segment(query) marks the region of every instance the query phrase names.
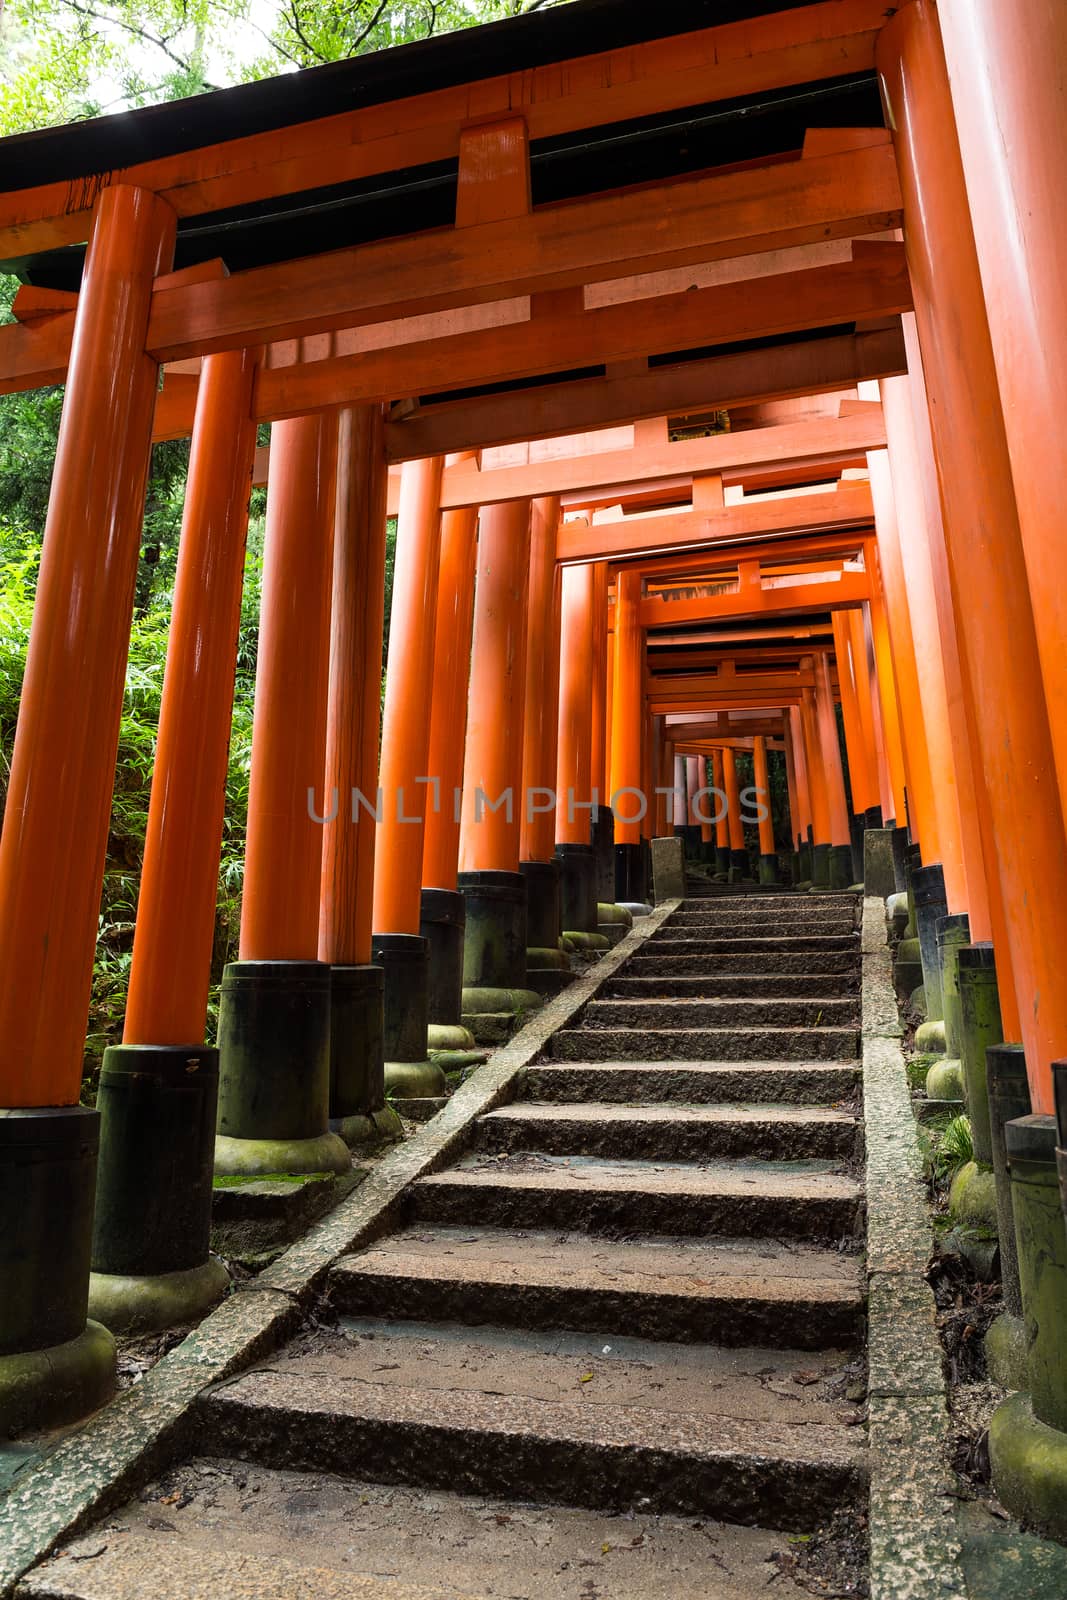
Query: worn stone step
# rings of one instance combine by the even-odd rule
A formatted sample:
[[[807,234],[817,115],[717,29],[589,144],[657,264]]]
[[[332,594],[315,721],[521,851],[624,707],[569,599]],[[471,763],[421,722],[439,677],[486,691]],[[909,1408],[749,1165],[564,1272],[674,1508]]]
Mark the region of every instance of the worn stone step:
[[[825,1108],[802,1108],[786,1105],[621,1105],[609,1102],[535,1104],[525,1101],[500,1108],[477,1120],[475,1142],[478,1149],[492,1152],[528,1150],[554,1154],[655,1160],[698,1161],[714,1156],[801,1159],[811,1158],[842,1159],[857,1154],[859,1125],[852,1113]]]
[[[695,1240],[648,1237],[622,1242],[572,1234],[425,1226],[388,1239],[338,1263],[330,1277],[331,1304],[342,1313],[457,1322],[468,1326],[495,1325],[531,1330],[568,1329],[614,1336],[622,1326],[631,1337],[730,1346],[754,1344],[801,1349],[850,1348],[861,1340],[864,1323],[864,1286],[858,1258],[796,1242],[727,1239]]]
[[[862,1193],[859,1184],[829,1163],[710,1159],[700,1166],[543,1155],[528,1152],[491,1157],[471,1154],[455,1167],[417,1180],[409,1194],[415,1218],[459,1224],[473,1219],[492,1226],[578,1228],[594,1233],[647,1233],[840,1239],[854,1236],[861,1216]]]
[[[781,998],[658,996],[638,999],[625,997],[593,1000],[581,1012],[582,1027],[641,1028],[702,1028],[715,1027],[812,1029],[825,1026],[858,1027],[861,1021],[859,997],[786,999]]]
[[[837,891],[799,892],[776,890],[754,891],[750,889],[740,893],[719,892],[712,896],[687,896],[679,910],[702,910],[708,907],[735,907],[742,913],[747,910],[763,912],[771,905],[787,914],[793,911],[805,912],[812,909],[855,907],[862,901],[859,892],[848,890]]]
[[[660,1515],[641,1508],[622,1520],[609,1511],[490,1498],[330,1474],[273,1469],[242,1461],[215,1457],[186,1462],[148,1485],[143,1494],[108,1516],[106,1528],[64,1543],[63,1551],[24,1579],[19,1600],[297,1600],[465,1600],[485,1596],[539,1600],[590,1600],[594,1593],[619,1600],[768,1600],[811,1600],[779,1567],[775,1555],[788,1547],[789,1532]]]
[[[554,1059],[586,1061],[665,1060],[851,1060],[859,1055],[859,1034],[855,1028],[822,1027],[794,1028],[629,1028],[583,1027],[559,1030],[548,1043]]]
[[[212,1449],[272,1467],[346,1474],[357,1462],[360,1476],[443,1489],[602,1508],[640,1505],[650,1510],[812,1528],[839,1504],[863,1492],[866,1455],[854,1408],[823,1393],[806,1400],[807,1385],[791,1380],[796,1367],[832,1378],[842,1359],[807,1354],[790,1364],[766,1350],[742,1352],[624,1341],[624,1354],[603,1355],[603,1336],[565,1339],[492,1329],[478,1337],[464,1330],[378,1322],[349,1326],[344,1334],[319,1333],[258,1369],[220,1386],[197,1404],[202,1437]]]
[[[830,1064],[808,1060],[795,1062],[767,1061],[727,1062],[696,1060],[682,1064],[644,1060],[619,1063],[576,1061],[564,1063],[542,1062],[525,1069],[520,1088],[526,1100],[562,1102],[593,1100],[620,1103],[653,1102],[710,1103],[731,1102],[829,1105],[856,1096],[861,1070],[859,1060]]]
[[[703,931],[673,928],[666,926],[650,936],[642,948],[649,953],[713,955],[726,954],[785,954],[845,952],[859,954],[858,935],[854,932],[842,934],[792,936],[780,933],[749,937],[714,933],[706,937]]]
[[[659,948],[653,953],[645,954],[646,945],[626,962],[624,970],[625,976],[716,975],[742,974],[748,976],[767,974],[776,975],[824,973],[858,976],[860,960],[858,948],[844,951],[787,952],[743,951],[707,953],[687,951],[685,946]]]
[[[775,933],[787,930],[792,934],[848,934],[856,931],[856,920],[853,914],[834,916],[789,916],[770,911],[762,915],[737,915],[730,913],[679,912],[674,915],[663,926],[672,930],[732,930],[752,936],[768,932]]]
[[[859,973],[736,974],[700,973],[659,976],[648,974],[631,975],[632,963],[628,963],[624,975],[609,980],[599,992],[606,997],[640,999],[666,997],[691,998],[789,998],[810,999],[814,997],[836,998],[859,992]]]

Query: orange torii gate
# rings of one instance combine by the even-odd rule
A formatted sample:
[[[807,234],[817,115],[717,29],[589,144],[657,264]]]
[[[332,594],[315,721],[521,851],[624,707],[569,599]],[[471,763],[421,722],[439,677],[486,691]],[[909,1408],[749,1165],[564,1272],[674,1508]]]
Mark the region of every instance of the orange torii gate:
[[[1060,117],[1047,63],[1025,54],[1025,25],[944,0],[951,83],[932,1],[833,0],[775,8],[694,30],[686,7],[611,22],[580,4],[495,32],[478,58],[462,38],[435,42],[419,69],[401,52],[214,96],[209,135],[196,111],[164,107],[0,143],[0,256],[29,279],[0,338],[0,393],[64,381],[64,408],[0,853],[0,1160],[5,1176],[31,1162],[34,1190],[11,1187],[8,1234],[31,1263],[0,1313],[0,1410],[19,1416],[11,1372],[33,1352],[38,1418],[92,1405],[109,1387],[115,1351],[85,1311],[91,1257],[94,1309],[122,1325],[122,1278],[146,1293],[184,1273],[193,1311],[221,1290],[205,1243],[217,1055],[203,1040],[240,562],[251,478],[270,482],[242,951],[225,980],[220,1161],[232,1171],[347,1161],[341,1139],[384,1111],[376,949],[422,971],[424,891],[470,889],[479,927],[509,928],[506,963],[473,962],[481,988],[512,988],[525,967],[527,876],[551,879],[545,836],[507,814],[477,815],[476,789],[546,778],[558,756],[580,808],[568,846],[580,919],[590,920],[584,806],[606,766],[614,789],[648,790],[685,735],[643,697],[647,638],[828,617],[857,807],[904,824],[978,940],[994,941],[1004,1033],[1024,1048],[1035,1109],[1052,1110],[1052,1059],[1067,1055],[1067,998],[1058,973],[1067,927],[1060,677],[1056,502],[1018,402],[1031,365],[1046,422],[1061,387],[1054,206],[1021,204],[1016,231],[1001,172],[1041,195],[1040,151]],[[110,1055],[100,1095],[105,1135],[92,1243],[98,1117],[77,1103],[147,464],[153,437],[194,441],[125,1042]],[[347,839],[329,814],[329,791],[375,796],[384,529],[392,462],[402,463],[395,647],[387,693],[385,776],[413,787],[472,658],[463,756],[471,802],[431,857],[447,884],[427,883],[425,837],[358,807]],[[750,737],[784,736],[794,832],[811,831],[816,879],[847,837],[828,650],[801,651],[807,683]],[[618,187],[618,130],[736,99],[736,127],[770,93],[804,85],[804,119],[819,119],[823,81],[844,77],[851,129],[782,122],[773,151],[696,142],[689,168],[660,170],[646,154]],[[847,389],[879,380],[881,408],[857,392],[834,415],[672,440],[673,418]],[[636,422],[631,449],[498,465],[443,457]],[[139,1138],[150,1152],[183,1151],[146,1234],[130,1163]],[[857,538],[864,558],[818,576],[785,570],[809,535]],[[569,720],[562,738],[538,724],[526,667],[551,675],[559,662]],[[1015,234],[1044,241],[1029,325],[1013,340],[1025,289]],[[633,885],[651,823],[619,811],[619,864]],[[154,1086],[156,1112],[131,1132],[116,1111],[131,1075]],[[1009,134],[959,78],[962,61],[1002,87]],[[367,180],[404,199],[408,232],[363,203]],[[412,217],[400,175],[432,167],[425,212]],[[782,540],[779,556],[744,556],[724,584],[724,550]],[[558,632],[557,564],[580,624]],[[412,1038],[395,1064],[425,1070],[421,1022]],[[273,423],[270,467],[251,452],[259,421]],[[728,788],[739,705],[718,748]],[[301,805],[326,775],[323,824]],[[581,141],[590,176],[575,176],[567,140]],[[994,222],[971,220],[987,190]],[[892,131],[879,123],[878,69]]]

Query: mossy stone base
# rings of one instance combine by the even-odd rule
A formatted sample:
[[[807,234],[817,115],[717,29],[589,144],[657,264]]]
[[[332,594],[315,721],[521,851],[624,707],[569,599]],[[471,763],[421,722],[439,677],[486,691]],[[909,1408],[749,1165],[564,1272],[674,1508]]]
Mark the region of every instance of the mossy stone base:
[[[908,999],[908,1009],[924,1018],[926,1017],[926,999],[925,988],[920,984],[910,992]]]
[[[564,937],[571,941],[573,947],[576,951],[585,952],[605,950],[610,947],[610,942],[607,937],[599,933],[567,930]]]
[[[9,1438],[33,1428],[37,1431],[81,1418],[104,1404],[114,1392],[117,1352],[114,1336],[100,1323],[89,1320],[80,1336],[64,1343],[29,1352],[19,1352],[0,1357],[0,1438]]]
[[[1010,1396],[995,1410],[989,1425],[989,1445],[993,1487],[998,1499],[1016,1518],[1049,1537],[1067,1543],[1067,1435],[1040,1422],[1033,1414],[1030,1394],[1022,1392]]]
[[[988,1328],[984,1340],[984,1347],[989,1378],[1002,1388],[1012,1391],[1026,1390],[1028,1381],[1028,1343],[1023,1318],[1004,1311]]]
[[[458,1024],[444,1024],[430,1023],[428,1030],[428,1051],[432,1060],[436,1060],[439,1052],[467,1051],[474,1047],[474,1040],[468,1029]]]
[[[216,1135],[214,1171],[217,1176],[262,1176],[284,1174],[347,1173],[351,1165],[350,1153],[343,1139],[337,1133],[328,1132],[311,1138],[288,1140],[262,1139],[248,1139]]]
[[[886,914],[892,937],[899,940],[903,938],[909,917],[909,905],[907,892],[894,892],[886,897]]]
[[[940,1019],[924,1021],[916,1031],[915,1040],[915,1050],[921,1053],[936,1053],[944,1055],[946,1050],[946,1038],[944,1021]],[[962,1084],[962,1067],[960,1067],[961,1079]]]
[[[964,1084],[962,1066],[960,1062],[955,1060],[943,1060],[935,1063],[929,1070],[926,1080],[926,1091],[928,1099],[933,1100],[956,1102],[962,1105],[964,1098]]]
[[[380,1110],[330,1120],[330,1130],[341,1137],[350,1150],[361,1150],[386,1142],[393,1142],[403,1138],[403,1127],[396,1112],[391,1106],[387,1105]]]
[[[434,1061],[427,1059],[420,1062],[385,1062],[384,1073],[386,1093],[393,1099],[416,1099],[447,1095],[447,1086],[442,1067]]]
[[[465,987],[463,991],[463,1017],[487,1013],[500,1013],[507,1012],[517,1015],[540,1008],[543,998],[533,989],[519,988]],[[477,1029],[472,1027],[472,1031],[477,1038]]]
[[[965,1226],[989,1231],[995,1234],[997,1226],[996,1190],[994,1173],[991,1167],[972,1161],[962,1167],[952,1181],[949,1196],[949,1212],[956,1221]],[[945,1069],[933,1068],[934,1073]]]
[[[633,916],[628,907],[618,903],[598,903],[598,924],[620,924],[628,929],[632,926]]]
[[[90,1277],[89,1308],[91,1317],[116,1334],[139,1334],[197,1321],[224,1296],[230,1286],[230,1274],[217,1256],[209,1256],[206,1262],[194,1268],[153,1275],[128,1275],[93,1272]]]
[[[567,953],[559,948],[528,947],[526,953],[526,966],[528,979],[532,971],[569,971],[569,961]]]

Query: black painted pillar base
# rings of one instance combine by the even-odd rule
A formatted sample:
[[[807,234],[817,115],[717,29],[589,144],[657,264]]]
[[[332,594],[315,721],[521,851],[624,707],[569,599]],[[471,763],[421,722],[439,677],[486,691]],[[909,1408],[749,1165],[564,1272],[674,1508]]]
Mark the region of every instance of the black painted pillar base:
[[[428,1023],[450,1026],[458,1025],[462,1011],[463,955],[466,914],[464,896],[458,891],[424,887],[421,892],[420,934],[428,943]]]
[[[868,807],[864,814],[865,824],[865,828],[880,829],[887,824],[883,821],[883,813],[880,804],[872,807]]]
[[[731,851],[726,847],[717,845],[715,855],[715,876],[725,881],[728,877],[731,863]]]
[[[729,878],[729,883],[739,883],[750,877],[750,865],[747,851],[731,849],[729,853],[730,857]]]
[[[384,970],[378,965],[333,965],[331,971],[330,1084],[330,1128],[353,1148],[403,1133],[395,1111],[386,1105],[384,1074]]]
[[[448,1092],[443,1071],[428,1058],[429,1012],[429,943],[422,935],[395,933],[373,933],[372,938],[372,960],[384,969],[384,1077],[386,1092],[395,1099],[416,1099],[438,1097]]]
[[[647,904],[648,891],[647,856],[644,841],[638,844],[616,844],[614,848],[614,869],[615,875],[613,900],[620,904]]]
[[[943,868],[939,862],[917,869],[912,876],[916,918],[926,1000],[926,1022],[940,1021],[944,1015],[940,959],[937,944],[937,922],[948,913]]]
[[[100,1120],[97,1112],[76,1106],[55,1108],[17,1108],[0,1114],[0,1213],[4,1221],[0,1246],[0,1279],[5,1289],[0,1301],[0,1438],[77,1419],[104,1403],[114,1388],[117,1346],[109,1331],[87,1318],[95,1181]]]
[[[759,883],[767,885],[777,884],[780,880],[778,854],[761,854],[759,861]]]
[[[901,893],[906,892],[908,884],[907,865],[907,855],[910,845],[908,830],[904,827],[893,827],[890,838],[896,892]]]
[[[463,979],[463,1011],[465,1015],[493,1012],[519,1012],[540,1005],[540,996],[527,985],[526,953],[528,928],[526,880],[521,872],[487,870],[460,872],[457,885],[464,896],[466,916]]]
[[[865,863],[865,854],[864,835],[867,825],[864,812],[850,816],[850,840],[852,875],[851,882],[862,883],[864,879]]]
[[[597,871],[595,854],[592,845],[558,843],[554,849],[560,865],[561,918],[564,934],[573,932],[596,935],[598,923],[597,904]]]
[[[330,1032],[330,967],[317,961],[239,961],[225,967],[221,988],[218,1035],[220,1069],[215,1169],[218,1175],[262,1175],[272,1173],[348,1172],[351,1158],[342,1140],[329,1130]]]
[[[592,842],[596,863],[596,879],[595,892],[597,903],[612,904],[615,900],[615,816],[609,807],[601,806],[592,827]]]
[[[851,845],[831,845],[829,859],[829,888],[836,891],[847,890],[854,881],[852,874],[853,865]]]
[[[811,849],[812,862],[811,881],[812,887],[816,889],[828,889],[830,885],[830,858],[831,846],[827,844],[812,844]]]
[[[97,1101],[101,1120],[89,1305],[90,1315],[116,1333],[151,1331],[198,1318],[227,1291],[230,1276],[221,1262],[209,1256],[214,1146],[219,1077],[218,1050],[204,1046],[122,1045],[105,1050]]]

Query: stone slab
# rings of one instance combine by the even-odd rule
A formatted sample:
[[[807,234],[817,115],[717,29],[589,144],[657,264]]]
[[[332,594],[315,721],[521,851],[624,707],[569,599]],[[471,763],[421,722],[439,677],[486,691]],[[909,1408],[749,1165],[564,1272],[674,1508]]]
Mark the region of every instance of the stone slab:
[[[651,842],[651,852],[654,900],[657,907],[667,902],[685,896],[685,870],[684,843],[680,837],[654,838]]]

